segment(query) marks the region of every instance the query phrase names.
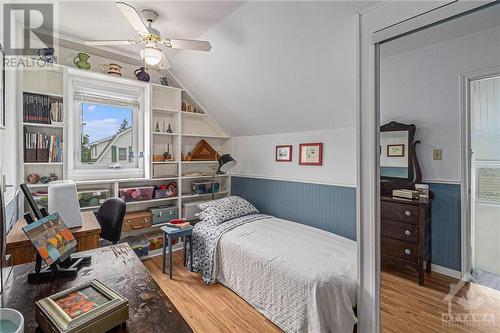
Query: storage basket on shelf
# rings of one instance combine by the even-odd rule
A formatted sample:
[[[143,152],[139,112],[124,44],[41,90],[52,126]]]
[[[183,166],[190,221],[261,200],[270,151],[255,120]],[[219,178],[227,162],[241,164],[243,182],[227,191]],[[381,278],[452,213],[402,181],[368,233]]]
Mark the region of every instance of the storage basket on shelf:
[[[110,191],[103,189],[101,190],[82,190],[77,192],[78,196],[79,203],[81,208],[92,207],[100,206],[106,200],[110,197]]]
[[[218,182],[214,182],[212,187],[212,182],[202,181],[193,181],[192,184],[192,190],[193,194],[207,194],[212,193],[212,188],[214,193],[220,192],[219,191],[220,187],[220,183]]]
[[[140,201],[149,200],[153,199],[153,195],[155,187],[153,186],[144,186],[146,187],[142,187],[120,188],[119,191],[119,195],[123,200],[127,202]]]
[[[122,240],[123,243],[128,243],[128,244],[136,254],[139,257],[147,256],[149,253],[149,248],[150,242],[145,238],[147,237],[140,235],[142,236],[131,236],[127,237]]]

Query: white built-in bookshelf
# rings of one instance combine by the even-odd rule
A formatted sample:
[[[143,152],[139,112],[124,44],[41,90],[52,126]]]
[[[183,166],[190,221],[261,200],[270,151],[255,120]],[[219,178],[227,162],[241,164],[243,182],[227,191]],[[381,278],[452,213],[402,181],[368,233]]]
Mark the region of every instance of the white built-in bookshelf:
[[[177,207],[181,217],[183,217],[183,204],[207,200],[211,199],[211,194],[192,194],[192,183],[196,181],[210,181],[217,166],[217,161],[182,161],[180,156],[186,156],[203,138],[220,154],[229,152],[229,137],[184,88],[149,83],[150,95],[150,127],[150,141],[149,170],[145,178],[91,180],[75,181],[78,191],[101,191],[111,197],[118,197],[120,188],[160,185],[176,182],[178,193],[176,197],[156,199],[127,203],[127,212],[145,210],[149,208],[168,205]],[[21,144],[19,149],[20,163],[23,167],[21,182],[25,182],[28,175],[34,173],[44,176],[54,174],[61,180],[67,178],[67,148],[65,144],[68,140],[67,110],[65,84],[67,73],[67,67],[57,65],[50,68],[22,72],[20,79],[22,91],[58,98],[64,105],[63,123],[42,124],[20,121],[21,133],[18,139]],[[24,160],[24,131],[57,135],[63,137],[63,162],[41,162]],[[220,183],[220,191],[214,195],[218,198],[230,194],[230,175],[216,175],[214,179]],[[35,193],[42,193],[47,190],[48,184],[39,183],[27,185]],[[169,148],[172,160],[153,161],[153,155],[163,155]],[[182,100],[189,104],[200,113],[182,111]],[[82,210],[98,211],[99,204],[81,207]],[[140,232],[158,232],[160,226],[156,225]],[[23,119],[23,99],[18,102],[21,107],[19,119]],[[129,233],[124,233],[124,237],[138,232],[134,231]],[[155,131],[157,123],[161,131]],[[167,134],[169,124],[172,131]]]

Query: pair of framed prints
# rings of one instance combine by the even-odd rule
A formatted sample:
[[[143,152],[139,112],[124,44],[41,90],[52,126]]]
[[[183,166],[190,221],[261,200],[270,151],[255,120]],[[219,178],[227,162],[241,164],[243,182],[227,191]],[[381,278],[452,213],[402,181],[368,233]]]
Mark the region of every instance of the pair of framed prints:
[[[323,143],[305,143],[303,144],[299,144],[299,165],[303,165],[320,166],[323,164]],[[275,158],[276,162],[291,162],[292,160],[293,145],[280,145],[276,147]]]

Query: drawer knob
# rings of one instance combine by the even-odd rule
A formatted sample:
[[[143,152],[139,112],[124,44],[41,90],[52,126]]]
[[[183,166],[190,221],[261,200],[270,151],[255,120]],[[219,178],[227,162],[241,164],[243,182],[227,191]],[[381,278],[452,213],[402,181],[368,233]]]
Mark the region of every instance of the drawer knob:
[[[404,253],[405,251],[405,254],[410,255],[411,254],[411,250],[409,249],[405,249]]]
[[[404,234],[405,232],[405,235],[410,236],[411,235],[411,231],[409,230],[405,230]]]
[[[411,216],[411,212],[408,210],[406,210],[405,213],[406,216]]]

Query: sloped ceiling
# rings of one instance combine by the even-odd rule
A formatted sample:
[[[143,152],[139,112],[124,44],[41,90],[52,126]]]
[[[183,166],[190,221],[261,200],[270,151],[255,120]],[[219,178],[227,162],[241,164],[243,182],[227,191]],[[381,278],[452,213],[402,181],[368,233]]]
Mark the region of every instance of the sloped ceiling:
[[[228,133],[235,136],[292,132],[355,126],[356,60],[356,20],[353,12],[371,3],[352,1],[306,1],[302,2],[282,1],[257,1],[253,2],[227,1],[128,1],[139,10],[149,8],[159,11],[160,18],[154,26],[166,36],[209,40],[213,47],[211,53],[169,50],[167,54],[173,66],[171,71]],[[112,1],[66,1],[59,4],[59,30],[61,34],[78,40],[99,39],[133,39],[136,35]],[[138,58],[138,47],[117,47],[112,50]]]
[[[199,37],[211,41],[213,48],[209,54],[183,51],[174,57],[172,71],[230,135],[237,136],[291,132],[355,126],[356,60],[356,23],[352,3],[333,2],[247,2]]]

